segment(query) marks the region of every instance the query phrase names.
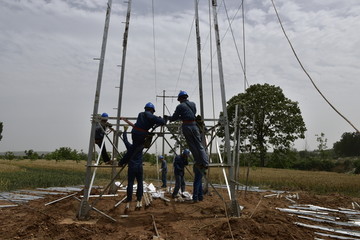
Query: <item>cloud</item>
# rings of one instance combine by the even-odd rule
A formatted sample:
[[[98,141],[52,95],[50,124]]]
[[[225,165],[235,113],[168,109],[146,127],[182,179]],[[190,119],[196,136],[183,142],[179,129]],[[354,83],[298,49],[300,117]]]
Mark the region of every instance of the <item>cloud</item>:
[[[99,62],[92,59],[100,57],[107,0],[56,0],[20,1],[5,0],[0,2],[0,108],[2,113],[0,120],[4,122],[3,138],[0,145],[0,151],[12,151],[33,149],[39,151],[45,150],[52,151],[62,146],[87,150],[90,132],[90,120],[93,109]],[[219,9],[218,13],[226,94],[227,99],[244,90],[243,74],[238,55],[243,59],[245,46],[247,80],[250,84],[267,83],[281,87],[288,98],[298,102],[308,129],[306,141],[299,141],[295,146],[300,149],[306,145],[313,150],[317,146],[315,134],[325,133],[330,148],[343,132],[354,130],[329,107],[316,91],[296,60],[281,30],[270,1],[260,0],[245,3],[245,45],[242,41],[243,25],[239,0],[226,2],[218,1]],[[167,95],[176,95],[180,89],[188,91],[191,99],[199,105],[196,42],[194,24],[194,3],[190,1],[160,0],[154,1],[154,17],[151,1],[133,1],[125,68],[125,79],[123,96],[122,115],[135,117],[148,100],[156,104],[157,114],[162,115],[162,100],[159,96],[165,89]],[[359,77],[360,37],[356,30],[360,28],[360,2],[349,0],[345,2],[331,1],[279,1],[275,2],[287,33],[301,61],[320,89],[338,109],[358,126],[360,117],[354,106],[354,102],[358,102]],[[99,111],[115,116],[118,103],[120,79],[120,67],[123,51],[122,47],[127,5],[121,2],[113,1],[101,91]],[[214,87],[215,117],[221,110],[220,87],[214,35],[211,39],[213,44],[211,57],[208,18],[209,7],[207,1],[200,1],[199,9],[201,38],[205,117],[212,117],[212,87]],[[174,111],[177,101],[168,99],[166,103],[170,112]],[[213,60],[213,79],[209,66]],[[232,28],[227,27],[231,20]],[[236,41],[237,53],[233,37]]]

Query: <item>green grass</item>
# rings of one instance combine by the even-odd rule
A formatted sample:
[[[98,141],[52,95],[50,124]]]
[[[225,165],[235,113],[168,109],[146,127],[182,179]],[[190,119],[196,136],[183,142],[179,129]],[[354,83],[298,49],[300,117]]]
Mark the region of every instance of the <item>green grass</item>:
[[[329,172],[311,171],[305,171],[282,169],[260,168],[250,168],[248,184],[251,186],[256,186],[265,189],[296,191],[307,191],[319,194],[329,194],[336,193],[356,197],[360,197],[360,175]],[[65,186],[82,185],[85,183],[86,162],[65,161],[55,162],[57,161],[38,160],[34,161],[26,160],[13,161],[5,160],[0,160],[0,191],[9,191],[19,189],[31,189],[39,187]],[[109,169],[99,168],[97,171],[96,179],[94,185],[106,185],[110,182],[111,170]],[[145,181],[154,181],[159,178],[156,166],[145,163],[144,170],[144,177]],[[213,183],[225,183],[221,168],[210,168],[209,180]],[[238,182],[245,184],[246,180],[246,168],[241,167]],[[172,174],[172,166],[168,163],[168,179],[173,179]],[[123,181],[126,177],[127,171],[124,170],[117,181]],[[185,175],[186,180],[192,181],[193,177],[186,170]],[[188,169],[192,172],[192,167],[188,165]]]
[[[84,184],[85,176],[85,163],[78,164],[74,161],[65,161],[61,162],[40,160],[34,161],[25,160],[15,161],[0,160],[0,191],[10,191],[20,189],[32,189],[40,187],[55,187],[79,185]],[[109,178],[109,172],[98,171],[96,184],[99,181],[105,181],[105,179]]]
[[[44,187],[59,186],[76,185],[83,181],[84,177],[84,174],[80,172],[62,170],[54,169],[47,169],[24,167],[18,172],[6,172],[1,174],[1,191],[7,190],[6,191],[23,188],[31,188]]]

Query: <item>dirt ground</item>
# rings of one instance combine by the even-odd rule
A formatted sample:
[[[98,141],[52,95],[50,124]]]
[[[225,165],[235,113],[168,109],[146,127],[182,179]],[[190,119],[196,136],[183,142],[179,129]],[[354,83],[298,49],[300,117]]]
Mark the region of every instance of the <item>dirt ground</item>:
[[[197,203],[173,201],[168,202],[161,199],[153,199],[149,207],[135,210],[136,202],[132,202],[129,212],[125,212],[124,202],[117,207],[113,206],[124,197],[126,193],[122,192],[116,197],[106,197],[97,202],[94,207],[114,218],[115,222],[92,210],[89,219],[85,221],[80,221],[75,217],[81,203],[73,197],[45,206],[44,205],[61,197],[50,195],[42,199],[34,200],[16,207],[6,208],[0,208],[0,239],[54,239],[58,240],[77,239],[101,240],[106,239],[187,239],[191,240],[214,239],[259,239],[263,240],[270,239],[315,239],[320,236],[313,232],[324,232],[293,224],[299,222],[318,225],[330,226],[329,223],[314,223],[280,211],[276,208],[288,208],[295,200],[297,204],[308,204],[335,209],[340,208],[352,208],[352,202],[360,202],[360,199],[337,195],[325,196],[315,195],[304,192],[292,192],[274,196],[272,192],[246,192],[238,192],[238,203],[244,207],[239,218],[227,217],[226,204],[214,191],[210,189],[210,195],[207,195],[203,201]],[[335,228],[345,228],[359,231],[360,227],[350,227],[338,226]],[[223,189],[219,189],[220,194],[226,198],[227,192]],[[170,194],[166,192],[165,197],[170,198]],[[88,203],[93,204],[94,199],[90,199]],[[331,239],[333,238],[322,237],[318,239]],[[187,187],[190,193],[192,187]]]

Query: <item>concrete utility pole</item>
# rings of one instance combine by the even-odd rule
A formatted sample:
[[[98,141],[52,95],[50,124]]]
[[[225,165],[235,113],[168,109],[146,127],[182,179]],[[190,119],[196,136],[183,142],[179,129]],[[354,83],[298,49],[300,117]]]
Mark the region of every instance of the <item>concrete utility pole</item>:
[[[95,132],[96,120],[92,119],[92,123],[91,130],[89,146],[88,151],[88,155],[86,173],[85,185],[83,194],[84,196],[81,202],[77,217],[80,219],[85,219],[88,217],[88,213],[91,208],[88,203],[90,193],[91,189],[89,188],[91,181],[91,174],[92,170],[90,166],[92,162],[93,152],[93,148],[95,141]],[[105,57],[106,47],[110,17],[111,10],[112,0],[108,0],[106,16],[103,36],[101,52],[98,74],[94,105],[93,114],[93,118],[98,114],[98,109],[100,97],[101,84],[102,80],[104,61]]]
[[[132,0],[128,0],[128,5],[126,18],[124,35],[123,36],[123,44],[122,61],[121,65],[120,84],[119,88],[118,105],[117,109],[116,128],[116,133],[119,133],[120,123],[122,100],[124,81],[125,68],[126,60],[127,47],[128,35],[130,20],[131,6]],[[113,194],[116,193],[117,188],[115,184],[112,184],[108,192]],[[114,141],[114,145],[118,148],[119,142],[119,137],[115,135]],[[111,175],[113,179],[114,178],[116,174],[116,169],[114,168],[113,167]],[[116,162],[113,164],[117,164]]]
[[[200,114],[203,120],[204,118],[204,113],[203,94],[202,73],[202,68],[201,63],[202,65],[201,58],[201,45],[200,30],[199,25],[198,6],[198,0],[194,0],[195,2],[195,21],[196,31],[197,49],[197,53],[198,73],[199,86]],[[204,148],[206,146],[205,144]]]
[[[228,164],[231,166],[229,170],[230,185],[231,199],[231,215],[235,216],[240,217],[240,210],[239,205],[236,198],[235,179],[234,180],[235,175],[235,171],[234,165],[232,161],[231,155],[230,138],[229,124],[227,111],[225,91],[224,76],[223,71],[221,51],[221,47],[219,33],[219,29],[217,17],[217,0],[212,0],[213,12],[214,25],[217,51],[218,64],[219,72],[220,83],[222,103],[223,113],[223,124],[225,131],[225,148],[227,159]]]

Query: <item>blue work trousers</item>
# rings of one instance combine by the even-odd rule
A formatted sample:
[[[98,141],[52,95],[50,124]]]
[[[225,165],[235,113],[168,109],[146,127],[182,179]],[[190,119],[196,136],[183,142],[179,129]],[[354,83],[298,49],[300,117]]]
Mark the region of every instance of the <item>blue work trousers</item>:
[[[167,171],[162,171],[162,176],[161,177],[162,183],[162,187],[167,187]]]
[[[120,161],[121,164],[127,164],[131,158],[132,159],[138,153],[143,151],[144,147],[144,143],[146,135],[144,135],[136,134],[132,133],[132,139],[133,143],[131,147],[128,148],[126,153]]]
[[[194,165],[193,169],[194,173],[195,177],[194,175],[193,192],[193,200],[196,201],[202,201],[203,199],[203,191],[202,184],[203,172],[201,171]]]
[[[185,184],[184,175],[182,174],[179,174],[175,175],[175,186],[174,191],[172,195],[175,197],[178,193],[181,188],[181,190],[182,194],[185,190]]]
[[[136,193],[137,201],[141,201],[143,194],[143,168],[141,167],[137,167],[139,168],[128,168],[128,177],[127,196],[127,202],[131,202],[132,200],[133,189],[134,181],[136,178],[137,184],[137,188]]]
[[[191,152],[193,155],[195,163],[199,165],[208,166],[209,163],[207,154],[206,153],[204,146],[202,145],[201,136],[198,127],[194,124],[183,124],[182,126],[182,130],[189,148]]]
[[[101,153],[102,158],[104,162],[109,162],[110,160],[110,158],[107,152],[106,148],[105,143],[104,143]],[[96,139],[95,142],[98,146],[100,149],[103,141],[103,139]]]

